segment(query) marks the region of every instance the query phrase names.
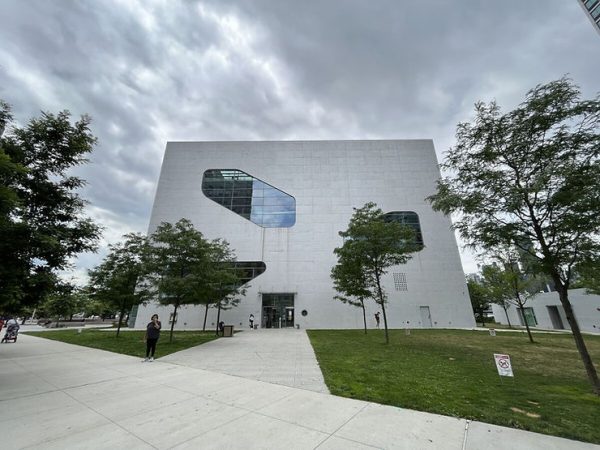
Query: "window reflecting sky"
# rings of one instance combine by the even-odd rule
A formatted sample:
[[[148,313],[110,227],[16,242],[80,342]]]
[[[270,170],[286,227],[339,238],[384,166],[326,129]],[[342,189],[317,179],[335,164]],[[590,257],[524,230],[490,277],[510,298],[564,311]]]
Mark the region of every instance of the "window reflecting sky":
[[[262,181],[255,178],[237,169],[213,169],[205,171],[202,183],[202,191],[207,197],[256,224],[263,227],[292,227],[295,223],[296,216],[295,209],[295,198]]]

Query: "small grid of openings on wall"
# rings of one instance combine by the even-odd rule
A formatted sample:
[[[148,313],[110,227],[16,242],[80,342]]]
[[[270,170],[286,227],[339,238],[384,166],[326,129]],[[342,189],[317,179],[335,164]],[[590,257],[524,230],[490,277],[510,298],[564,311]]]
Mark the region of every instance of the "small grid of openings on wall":
[[[416,212],[409,211],[392,211],[384,214],[384,220],[391,222],[396,222],[408,226],[414,230],[415,236],[415,243],[418,248],[415,250],[419,251],[423,248],[424,244],[419,218]]]
[[[202,191],[206,197],[261,227],[274,228],[290,227],[295,224],[296,216],[296,202],[294,197],[240,170],[234,169],[211,169],[204,172],[202,183]]]
[[[407,283],[406,278],[406,274],[404,273],[393,273],[394,283],[394,284],[396,291],[408,291]]]

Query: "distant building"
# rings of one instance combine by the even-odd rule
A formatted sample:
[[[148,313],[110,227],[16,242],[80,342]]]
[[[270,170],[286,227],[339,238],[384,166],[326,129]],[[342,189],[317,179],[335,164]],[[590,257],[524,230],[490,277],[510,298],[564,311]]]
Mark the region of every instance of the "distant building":
[[[337,301],[329,272],[337,262],[333,250],[344,243],[338,232],[347,228],[353,209],[373,200],[393,220],[402,222],[416,230],[416,239],[425,246],[407,264],[391,268],[382,281],[388,295],[387,318],[391,328],[445,328],[474,327],[474,320],[457,245],[450,219],[432,208],[425,198],[434,193],[440,174],[432,140],[384,140],[376,141],[168,142],[149,226],[151,234],[161,222],[174,222],[186,217],[209,239],[224,238],[236,252],[239,266],[245,269],[249,286],[238,307],[222,312],[221,317],[226,324],[247,327],[250,313],[260,328],[361,328],[363,319],[360,309]],[[175,328],[202,328],[205,308],[190,306],[179,309]],[[151,303],[132,312],[136,328],[145,326],[153,313],[158,313],[166,325],[173,309]],[[375,324],[374,313],[381,308],[370,300],[367,304],[367,317],[371,326]],[[212,307],[208,312],[207,328],[215,325],[217,311]]]
[[[507,315],[512,325],[525,325],[525,320],[532,326],[548,329],[571,330],[557,292],[539,293],[527,302],[523,313],[516,307],[512,305],[506,311],[500,306],[493,303],[492,308],[496,322],[508,325]],[[581,330],[585,332],[600,333],[600,295],[586,294],[585,289],[574,289],[569,291],[569,298]]]
[[[600,33],[600,0],[578,0],[578,2],[582,7],[586,13],[586,14],[593,24],[597,32]]]

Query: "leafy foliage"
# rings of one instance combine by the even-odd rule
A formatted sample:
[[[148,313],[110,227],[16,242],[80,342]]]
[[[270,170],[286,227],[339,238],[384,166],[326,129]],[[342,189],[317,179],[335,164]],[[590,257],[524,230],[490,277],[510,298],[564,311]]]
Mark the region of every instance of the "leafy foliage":
[[[473,280],[468,280],[467,285],[471,302],[472,307],[476,317],[481,321],[482,326],[485,326],[484,313],[489,307],[489,293],[485,286]]]
[[[70,170],[87,162],[86,157],[92,150],[96,141],[89,128],[90,118],[86,115],[72,125],[69,112],[64,111],[57,114],[43,113],[40,118],[33,119],[24,127],[10,127],[12,119],[8,105],[0,101],[0,128],[5,132],[0,134],[0,252],[3,256],[0,262],[0,307],[17,310],[30,305],[36,305],[53,289],[56,271],[68,268],[70,258],[81,252],[94,251],[101,229],[82,213],[86,202],[76,193],[86,182],[82,179],[73,175]]]
[[[147,239],[139,234],[129,234],[124,236],[125,240],[121,243],[109,246],[109,252],[100,265],[89,272],[89,284],[88,288],[92,298],[102,304],[104,308],[119,312],[119,319],[117,333],[118,338],[124,315],[133,307],[149,299],[153,293],[148,284],[144,281],[147,271],[145,260],[148,249]]]
[[[381,307],[383,313],[386,341],[389,341],[385,304],[387,300],[387,295],[381,283],[382,278],[390,267],[406,263],[411,257],[410,253],[416,251],[414,230],[408,226],[395,222],[386,221],[382,210],[372,201],[359,208],[355,208],[347,230],[338,233],[344,240],[342,247],[336,248],[334,252],[338,258],[338,263],[333,269],[331,274],[337,291],[342,294],[339,299],[346,302],[353,301],[362,304],[365,298],[373,298]]]
[[[557,289],[579,351],[595,391],[600,394],[600,383],[568,298],[568,289],[572,280],[574,267],[582,260],[600,254],[600,235],[597,217],[600,205],[600,99],[581,100],[579,89],[567,77],[544,85],[540,85],[528,92],[525,101],[514,110],[503,115],[495,101],[488,104],[480,102],[475,105],[476,117],[472,123],[459,123],[456,135],[457,143],[447,154],[442,168],[453,174],[438,181],[437,192],[429,198],[434,208],[447,214],[457,213],[455,226],[468,244],[488,249],[504,246],[515,246],[531,257],[532,266],[549,276]]]
[[[171,325],[171,339],[178,309],[183,304],[217,304],[218,308],[235,306],[239,300],[236,297],[245,293],[238,274],[234,267],[235,256],[226,241],[218,239],[210,241],[204,238],[201,232],[195,229],[189,220],[181,219],[176,224],[164,223],[160,224],[151,236],[147,262],[148,284],[156,289],[160,303],[174,307]]]

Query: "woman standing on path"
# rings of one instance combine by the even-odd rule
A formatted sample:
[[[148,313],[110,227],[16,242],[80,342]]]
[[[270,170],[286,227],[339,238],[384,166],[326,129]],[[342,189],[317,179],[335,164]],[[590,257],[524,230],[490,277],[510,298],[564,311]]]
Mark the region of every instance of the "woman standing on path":
[[[147,326],[145,338],[146,342],[146,358],[142,361],[154,361],[154,356],[157,342],[160,336],[161,324],[157,314],[154,314],[151,318],[151,322]]]

